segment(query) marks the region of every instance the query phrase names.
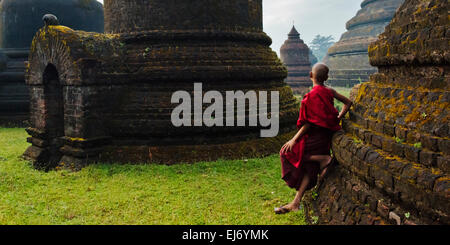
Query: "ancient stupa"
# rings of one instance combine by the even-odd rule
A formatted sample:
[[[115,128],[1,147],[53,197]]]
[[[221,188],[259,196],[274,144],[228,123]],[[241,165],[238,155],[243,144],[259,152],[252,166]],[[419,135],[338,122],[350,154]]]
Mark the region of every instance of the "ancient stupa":
[[[288,70],[288,76],[286,80],[288,84],[293,89],[294,93],[303,95],[307,93],[309,89],[312,85],[312,83],[309,77],[309,74],[311,70],[310,53],[311,51],[301,38],[299,33],[294,25],[288,35],[288,38],[285,42],[281,47],[280,52],[280,56],[281,60],[286,66]]]
[[[384,31],[385,26],[389,23],[398,7],[402,4],[404,0],[364,0],[361,4],[361,9],[354,18],[347,22],[346,27],[348,31],[343,34],[340,40],[331,47],[323,61],[330,67],[330,77],[327,83],[333,86],[337,86],[352,87],[356,84],[367,81],[370,75],[378,70],[369,64],[368,52],[367,51],[369,44],[377,40],[377,36]]]
[[[283,81],[288,73],[270,47],[272,41],[262,30],[262,0],[215,1],[207,0],[180,1],[176,0],[105,0],[105,34],[76,31],[64,26],[47,26],[39,30],[33,41],[26,78],[31,93],[31,126],[28,130],[32,144],[24,154],[39,168],[51,168],[58,164],[78,168],[95,161],[133,163],[164,163],[195,162],[200,160],[233,159],[261,156],[274,153],[292,136],[298,114],[298,105],[289,87]],[[279,92],[279,104],[276,99],[260,105],[256,115],[264,116],[266,109],[272,117],[279,117],[279,135],[272,138],[261,138],[261,129],[267,128],[263,125],[235,127],[203,126],[174,126],[171,116],[178,104],[172,102],[174,93],[180,91],[196,100],[198,94],[194,93],[194,83],[202,83],[202,91],[215,91],[225,99],[227,91],[269,91],[268,98],[275,92]],[[250,115],[244,100],[244,106],[230,104],[236,113],[243,111]],[[271,105],[279,106],[281,113],[272,115]],[[215,119],[223,122],[223,118],[216,115]],[[185,117],[191,122],[192,114]]]
[[[348,119],[344,121],[345,133],[337,133],[333,139],[333,151],[339,163],[317,190],[318,197],[308,203],[308,215],[319,217],[320,224],[450,224],[450,123],[450,78],[449,74],[450,54],[448,31],[450,27],[448,20],[449,1],[423,0],[406,0],[379,39],[369,47],[370,63],[379,68],[379,72],[373,75],[369,81],[355,87],[353,97],[355,104]]]
[[[0,125],[12,125],[16,126],[25,124],[23,122],[28,119],[29,105],[29,97],[24,75],[25,70],[25,66],[24,62],[28,59],[29,50],[33,37],[38,29],[42,27],[42,18],[44,14],[52,13],[58,15],[61,24],[77,29],[89,31],[103,32],[103,9],[102,4],[94,0],[0,0],[0,30]]]

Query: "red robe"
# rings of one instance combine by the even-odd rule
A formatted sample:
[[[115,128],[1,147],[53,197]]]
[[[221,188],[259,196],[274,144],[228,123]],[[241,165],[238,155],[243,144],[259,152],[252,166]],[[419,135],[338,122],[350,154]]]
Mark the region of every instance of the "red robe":
[[[314,187],[317,181],[317,176],[319,172],[319,164],[316,162],[305,162],[304,157],[310,155],[329,155],[331,146],[331,137],[333,133],[341,129],[339,122],[337,109],[334,106],[334,95],[331,89],[324,86],[316,85],[309,93],[305,95],[301,103],[297,128],[300,129],[307,121],[313,126],[300,139],[294,146],[291,152],[284,153],[280,153],[282,165],[282,177],[290,187],[298,189],[304,174],[308,174],[311,180],[310,184],[307,189]]]

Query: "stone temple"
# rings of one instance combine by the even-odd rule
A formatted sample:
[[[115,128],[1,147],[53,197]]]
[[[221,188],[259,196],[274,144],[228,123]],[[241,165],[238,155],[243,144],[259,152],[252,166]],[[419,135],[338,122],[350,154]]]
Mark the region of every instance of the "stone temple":
[[[101,4],[94,0],[0,0],[0,39],[0,125],[23,125],[28,118],[29,106],[29,97],[24,75],[25,69],[25,62],[28,57],[31,42],[38,29],[42,27],[42,18],[44,14],[52,13],[58,16],[61,24],[82,30],[99,32],[103,32],[103,8]]]
[[[318,198],[310,198],[307,210],[309,217],[317,216],[322,224],[450,224],[450,85],[449,66],[450,62],[448,9],[450,4],[444,0],[406,0],[378,40],[369,47],[370,63],[380,69],[368,82],[355,87],[353,97],[355,104],[349,118],[344,123],[345,133],[337,133],[333,139],[333,152],[340,163],[330,173],[328,177],[317,190]]]
[[[105,34],[76,31],[64,26],[47,26],[39,30],[32,43],[26,78],[31,98],[31,126],[27,131],[31,136],[28,140],[32,144],[23,155],[34,161],[35,167],[47,169],[60,165],[77,168],[93,162],[152,163],[165,163],[194,162],[202,160],[233,159],[262,156],[278,152],[280,148],[292,135],[298,115],[298,104],[289,87],[283,82],[288,72],[270,48],[271,40],[262,30],[262,0],[232,0],[228,1],[196,0],[189,1],[167,0],[105,0]],[[171,114],[178,105],[171,102],[172,95],[177,91],[185,91],[194,98],[194,83],[202,83],[203,91],[217,91],[225,97],[225,91],[278,91],[280,103],[272,102],[280,108],[278,137],[261,139],[260,132],[263,126],[227,127],[175,127],[171,120]],[[247,106],[238,106],[234,102],[230,107],[237,113],[243,110],[248,115]],[[268,103],[263,103],[258,109],[270,108]],[[259,116],[265,111],[258,111]]]
[[[377,36],[383,32],[385,27],[390,21],[394,15],[398,7],[402,4],[404,0],[364,0],[361,4],[361,9],[354,18],[347,22],[346,27],[348,31],[343,34],[340,40],[331,47],[323,61],[330,67],[330,77],[327,83],[332,86],[352,87],[356,84],[363,82],[368,81],[370,75],[378,70],[369,64],[368,54],[367,50],[370,43],[377,40]]]
[[[294,93],[303,95],[307,93],[309,89],[312,85],[309,75],[311,68],[310,53],[311,51],[308,47],[300,37],[300,35],[294,25],[288,35],[288,38],[285,42],[281,47],[280,52],[280,56],[281,60],[286,66],[288,70],[288,76],[286,81],[291,87]]]

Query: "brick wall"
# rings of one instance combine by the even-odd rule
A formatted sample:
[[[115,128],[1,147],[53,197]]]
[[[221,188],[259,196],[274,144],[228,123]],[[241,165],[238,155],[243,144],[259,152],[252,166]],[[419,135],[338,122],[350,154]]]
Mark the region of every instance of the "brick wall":
[[[352,96],[355,104],[349,116],[344,122],[344,131],[337,133],[333,139],[333,151],[339,162],[330,175],[316,191],[319,196],[314,200],[310,196],[307,211],[309,218],[317,216],[321,224],[449,224],[450,204],[449,200],[450,194],[449,172],[450,168],[450,105],[450,92],[448,35],[443,31],[449,29],[447,17],[448,1],[431,1],[407,0],[399,10],[391,23],[377,41],[369,47],[371,63],[379,67],[379,72],[371,77],[370,81],[355,88]]]

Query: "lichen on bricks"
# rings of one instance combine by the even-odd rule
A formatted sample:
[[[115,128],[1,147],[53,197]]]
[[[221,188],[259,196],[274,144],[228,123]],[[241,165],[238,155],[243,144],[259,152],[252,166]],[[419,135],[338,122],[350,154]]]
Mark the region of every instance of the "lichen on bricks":
[[[333,139],[333,152],[339,163],[317,191],[320,197],[316,200],[309,199],[306,207],[319,217],[319,223],[328,224],[450,224],[450,208],[449,204],[450,192],[449,172],[450,138],[450,101],[449,56],[448,38],[441,30],[449,30],[448,13],[448,1],[418,0],[406,0],[378,40],[369,46],[370,63],[379,68],[379,72],[373,75],[369,81],[360,85],[353,93],[354,105],[349,118],[343,122],[344,131],[337,133]],[[431,25],[435,31],[430,31]]]

